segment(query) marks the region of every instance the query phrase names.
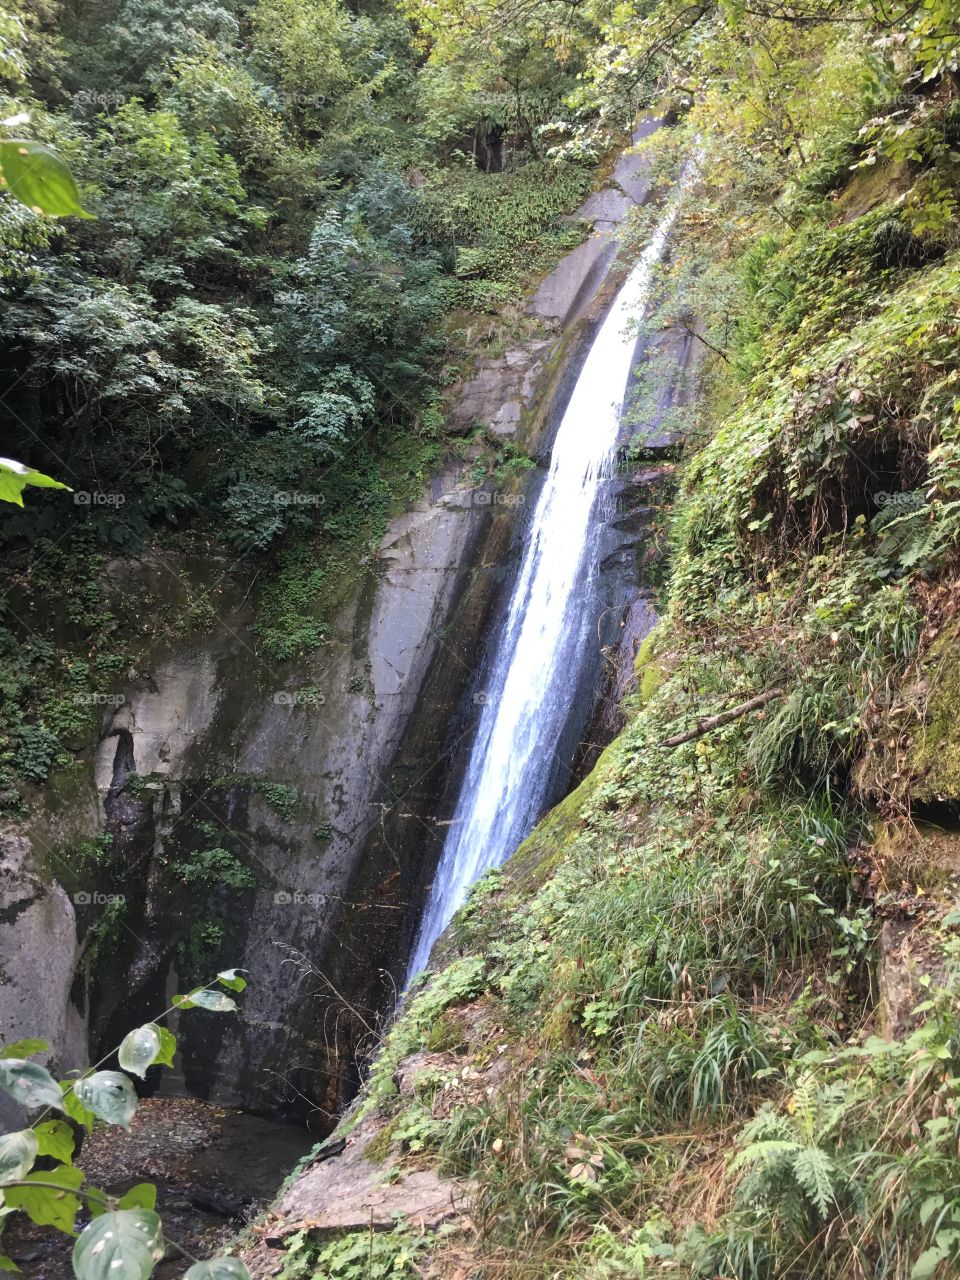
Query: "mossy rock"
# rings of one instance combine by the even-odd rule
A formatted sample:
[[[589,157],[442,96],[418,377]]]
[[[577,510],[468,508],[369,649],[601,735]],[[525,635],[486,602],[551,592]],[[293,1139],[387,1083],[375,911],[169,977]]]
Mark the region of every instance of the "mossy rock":
[[[895,163],[884,163],[857,171],[846,184],[836,200],[836,208],[842,222],[852,222],[866,213],[900,196],[912,186],[914,179],[908,160]]]
[[[548,880],[584,827],[585,811],[598,788],[605,780],[614,760],[619,739],[615,739],[602,753],[593,769],[578,787],[551,809],[517,849],[505,866],[512,898],[526,901]]]
[[[929,689],[924,720],[914,731],[907,755],[906,770],[910,778],[910,795],[912,800],[922,803],[942,801],[960,801],[960,628],[955,627],[940,636],[932,646],[924,663],[924,677]]]
[[[633,666],[634,687],[628,699],[628,708],[631,713],[637,713],[648,704],[668,676],[668,671],[658,659],[658,642],[660,627],[655,627],[640,644]]]

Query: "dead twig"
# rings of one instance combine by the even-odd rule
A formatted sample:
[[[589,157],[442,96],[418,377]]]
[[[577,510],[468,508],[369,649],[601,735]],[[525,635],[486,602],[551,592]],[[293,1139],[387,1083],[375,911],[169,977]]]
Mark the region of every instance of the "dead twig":
[[[695,739],[715,729],[723,726],[744,715],[765,705],[775,699],[783,696],[783,690],[773,689],[758,695],[728,710],[715,715],[699,719],[693,729],[672,736],[662,740],[659,745],[663,747],[674,747]]]

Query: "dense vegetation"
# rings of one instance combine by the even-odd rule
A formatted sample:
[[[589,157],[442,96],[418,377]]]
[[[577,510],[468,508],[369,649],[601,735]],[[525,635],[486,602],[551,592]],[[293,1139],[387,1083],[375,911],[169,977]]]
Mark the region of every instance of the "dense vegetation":
[[[680,126],[653,141],[667,173],[694,150],[703,158],[664,279],[662,321],[697,315],[709,354],[671,526],[671,564],[661,622],[640,651],[626,728],[581,787],[548,816],[505,868],[480,882],[441,949],[438,971],[388,1034],[359,1114],[385,1124],[372,1149],[389,1171],[425,1165],[476,1180],[468,1223],[430,1238],[410,1227],[379,1243],[385,1273],[453,1275],[555,1277],[876,1277],[944,1280],[960,1267],[960,917],[956,897],[960,743],[957,732],[957,432],[960,138],[955,7],[664,5],[610,10],[587,72],[599,101],[612,105],[652,67],[685,110]],[[289,1242],[286,1275],[361,1276],[358,1239],[330,1245],[302,1231]],[[424,1050],[414,1090],[397,1095],[397,1069]],[[556,17],[556,5],[524,7],[526,22]],[[703,717],[751,704],[754,709],[711,726]],[[507,6],[484,17],[508,22]]]
[[[125,613],[104,591],[106,558],[151,550],[172,584],[179,575],[170,551],[206,555],[212,533],[238,577],[256,580],[260,620],[252,640],[270,660],[283,660],[322,644],[324,603],[375,541],[392,504],[416,493],[444,450],[443,390],[464,361],[464,327],[518,299],[525,283],[584,232],[562,220],[589,189],[591,167],[580,159],[554,165],[531,140],[573,81],[545,64],[531,70],[534,97],[508,95],[497,64],[477,71],[469,84],[424,70],[417,24],[388,3],[352,9],[334,0],[32,3],[5,4],[0,19],[0,91],[10,130],[58,148],[76,176],[87,218],[44,219],[7,197],[2,206],[0,347],[5,371],[5,454],[72,487],[74,495],[33,489],[23,511],[4,510],[0,538],[11,568],[0,634],[0,674],[5,694],[0,754],[4,805],[18,809],[25,783],[42,781],[92,730],[88,695],[102,689],[143,642],[210,621],[210,597],[171,617],[170,601],[140,602]]]

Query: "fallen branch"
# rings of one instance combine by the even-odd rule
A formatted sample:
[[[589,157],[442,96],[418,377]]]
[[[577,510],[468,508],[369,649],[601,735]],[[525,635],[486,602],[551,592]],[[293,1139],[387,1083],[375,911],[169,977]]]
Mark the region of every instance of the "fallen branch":
[[[675,747],[699,737],[763,706],[775,699],[783,696],[783,690],[773,689],[758,695],[728,710],[715,715],[699,719],[693,729],[669,737],[661,741],[659,745],[663,747]]]

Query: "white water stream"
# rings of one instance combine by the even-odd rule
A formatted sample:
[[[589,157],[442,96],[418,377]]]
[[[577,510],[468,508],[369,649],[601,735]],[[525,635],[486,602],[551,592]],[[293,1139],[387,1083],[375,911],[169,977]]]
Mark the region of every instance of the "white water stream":
[[[554,754],[577,692],[577,676],[584,643],[594,622],[584,607],[585,591],[596,570],[597,508],[602,480],[611,474],[636,341],[635,323],[647,308],[654,273],[678,207],[675,199],[666,209],[642,255],[622,287],[594,339],[557,432],[549,468],[530,526],[527,546],[493,664],[476,738],[410,963],[409,978],[426,967],[433,944],[462,903],[471,884],[487,870],[502,863],[532,829],[541,814],[552,773]]]

